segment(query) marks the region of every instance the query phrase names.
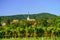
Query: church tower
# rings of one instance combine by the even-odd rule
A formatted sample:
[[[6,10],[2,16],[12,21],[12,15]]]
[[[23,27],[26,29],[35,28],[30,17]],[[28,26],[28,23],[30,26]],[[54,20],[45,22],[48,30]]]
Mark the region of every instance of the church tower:
[[[29,15],[29,11],[28,14],[27,20],[30,20]]]
[[[31,19],[29,16],[29,11],[28,14],[27,21],[35,21],[35,19]]]

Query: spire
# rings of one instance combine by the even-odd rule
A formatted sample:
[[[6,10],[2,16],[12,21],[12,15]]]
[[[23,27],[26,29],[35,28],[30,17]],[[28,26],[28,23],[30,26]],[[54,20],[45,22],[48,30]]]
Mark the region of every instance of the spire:
[[[29,10],[28,12],[28,17],[29,15]]]
[[[29,12],[28,10],[28,15],[27,20],[30,20],[29,16]]]

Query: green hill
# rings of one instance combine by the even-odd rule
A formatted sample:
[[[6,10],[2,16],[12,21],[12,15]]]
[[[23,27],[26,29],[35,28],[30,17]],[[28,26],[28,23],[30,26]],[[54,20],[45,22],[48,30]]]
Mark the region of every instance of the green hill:
[[[29,17],[31,18],[35,18],[33,19],[39,20],[43,18],[52,19],[52,18],[56,18],[58,16],[53,14],[47,13],[38,13],[36,14],[29,14]],[[26,20],[26,19],[28,15],[28,14],[20,14],[22,15],[18,15],[6,16],[0,16],[0,17],[2,21],[6,21],[9,17],[10,20],[18,19],[19,20]]]

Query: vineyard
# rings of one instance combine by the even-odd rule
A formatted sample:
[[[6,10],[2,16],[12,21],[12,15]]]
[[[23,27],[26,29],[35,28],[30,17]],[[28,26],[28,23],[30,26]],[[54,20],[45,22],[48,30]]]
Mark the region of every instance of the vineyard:
[[[60,16],[58,16],[57,18],[54,18],[54,19],[47,19],[47,18],[44,18],[40,20],[32,20],[32,21],[29,21],[29,20],[27,21],[27,20],[13,20],[13,21],[11,21],[9,19],[7,20],[6,25],[4,24],[4,25],[1,25],[1,23],[0,23],[0,39],[7,38],[6,40],[10,38],[24,38],[24,37],[28,37],[29,38],[29,37],[32,37],[33,38],[35,37],[35,38],[38,38],[38,39],[41,38],[41,39],[45,37],[46,40],[48,39],[49,36],[49,39],[53,38],[53,40],[58,39],[56,37],[60,37]],[[40,37],[38,38],[38,37]],[[22,39],[21,40],[22,40]],[[36,40],[37,40],[37,39]]]

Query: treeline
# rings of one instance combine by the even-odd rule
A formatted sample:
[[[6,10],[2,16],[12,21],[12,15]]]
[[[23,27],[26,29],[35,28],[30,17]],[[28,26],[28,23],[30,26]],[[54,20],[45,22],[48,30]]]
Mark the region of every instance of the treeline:
[[[60,37],[60,16],[54,16],[56,17],[46,18],[44,17],[39,20],[32,21],[22,20],[17,19],[19,20],[15,20],[9,21],[11,20],[7,17],[6,25],[4,26],[0,25],[0,38],[9,38],[14,37],[12,38],[21,37],[51,37],[55,38],[56,36],[59,37]],[[48,14],[47,17],[49,17]],[[45,14],[44,16],[46,16]],[[0,22],[1,24],[1,20]]]

